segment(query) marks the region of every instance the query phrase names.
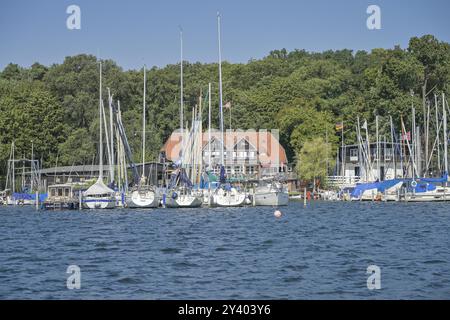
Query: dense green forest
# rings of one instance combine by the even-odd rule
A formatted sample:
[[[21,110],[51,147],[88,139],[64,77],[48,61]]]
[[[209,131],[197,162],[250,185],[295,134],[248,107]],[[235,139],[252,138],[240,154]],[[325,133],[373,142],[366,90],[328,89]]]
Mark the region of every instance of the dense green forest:
[[[281,140],[291,161],[299,154],[304,142],[327,135],[335,153],[341,135],[335,131],[335,123],[344,121],[346,142],[355,140],[355,123],[358,116],[373,125],[375,114],[385,119],[391,114],[398,129],[401,115],[410,116],[411,105],[416,105],[418,124],[422,118],[422,105],[426,102],[423,93],[450,93],[450,45],[428,35],[410,40],[408,48],[374,49],[370,52],[345,50],[312,53],[301,50],[275,50],[263,59],[250,61],[244,64],[223,63],[224,101],[232,103],[232,127],[244,129],[253,128],[279,129]],[[11,63],[0,73],[0,156],[2,176],[5,170],[12,140],[16,142],[16,156],[30,156],[32,140],[36,157],[44,160],[44,167],[54,166],[58,158],[58,165],[91,164],[97,148],[99,63],[95,56],[83,54],[65,58],[64,63],[47,66],[35,63],[28,69]],[[164,141],[179,124],[179,63],[160,68],[153,68],[147,71],[148,138],[147,143],[148,159],[155,159]],[[139,160],[143,80],[143,70],[124,70],[113,61],[106,59],[103,63],[105,104],[107,100],[106,87],[111,88],[114,98],[120,100],[124,123],[135,157]],[[213,85],[214,121],[216,128],[218,121],[218,64],[185,63],[184,71],[186,119],[190,119],[190,109],[197,103],[201,90],[204,94],[210,81]],[[389,132],[388,121],[382,122],[381,131]],[[227,125],[229,116],[226,112]]]

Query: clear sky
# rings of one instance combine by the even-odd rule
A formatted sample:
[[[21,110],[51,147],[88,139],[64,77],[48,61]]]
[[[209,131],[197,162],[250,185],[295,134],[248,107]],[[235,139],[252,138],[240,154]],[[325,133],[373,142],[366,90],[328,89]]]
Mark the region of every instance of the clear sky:
[[[101,58],[110,58],[126,69],[140,68],[144,63],[150,66],[165,66],[179,61],[179,24],[184,29],[184,58],[189,61],[213,62],[217,60],[216,11],[220,11],[222,18],[222,35],[223,59],[232,62],[245,62],[253,58],[261,58],[274,49],[305,49],[309,51],[320,51],[331,49],[369,50],[380,47],[391,48],[397,44],[406,47],[410,37],[431,34],[450,43],[450,0],[302,0],[166,0],[162,1],[152,0],[35,0],[0,0],[0,69],[11,62],[27,67],[36,61],[46,65],[62,62],[65,56],[81,53],[100,54]],[[68,30],[66,26],[66,7],[76,3],[81,9],[81,30]],[[366,26],[367,15],[366,10],[370,4],[380,5],[382,30],[368,30]]]

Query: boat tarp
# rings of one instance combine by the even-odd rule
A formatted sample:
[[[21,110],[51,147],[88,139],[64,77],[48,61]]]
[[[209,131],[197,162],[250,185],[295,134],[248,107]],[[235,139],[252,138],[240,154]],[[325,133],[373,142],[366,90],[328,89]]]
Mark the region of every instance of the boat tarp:
[[[374,192],[379,192],[383,193],[387,190],[402,182],[402,180],[398,179],[393,179],[391,180],[387,180],[379,182],[367,183],[362,183],[355,186],[355,187],[350,194],[352,198],[359,198],[363,195],[365,191],[375,189],[376,191]]]
[[[30,200],[34,201],[36,199],[36,195],[35,194],[23,193],[14,193],[13,192],[12,197],[14,200]],[[41,202],[45,201],[48,195],[46,193],[42,194],[39,194],[38,199],[39,197],[39,202]]]
[[[226,171],[224,166],[221,166],[220,171],[220,182],[221,184],[226,183]]]
[[[113,194],[114,192],[114,190],[113,190],[104,184],[103,181],[99,180],[98,181],[87,189],[84,193],[85,196],[101,195],[108,194]]]
[[[420,180],[421,182],[436,183],[444,183],[448,181],[448,175],[449,174],[445,173],[439,178],[421,178]]]
[[[171,189],[177,186],[185,186],[191,188],[192,188],[193,184],[192,183],[187,175],[186,171],[182,168],[179,168],[172,172],[170,181],[168,189]]]

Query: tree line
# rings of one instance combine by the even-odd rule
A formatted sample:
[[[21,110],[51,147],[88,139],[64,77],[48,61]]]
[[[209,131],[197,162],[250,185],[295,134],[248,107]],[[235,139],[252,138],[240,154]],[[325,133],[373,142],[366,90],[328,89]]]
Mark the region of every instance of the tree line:
[[[398,128],[401,115],[409,115],[412,105],[416,106],[418,125],[422,125],[423,108],[431,92],[448,94],[450,90],[450,45],[430,35],[411,38],[407,48],[374,49],[370,52],[347,50],[326,51],[321,53],[295,50],[289,52],[285,49],[271,51],[266,57],[244,63],[223,63],[223,80],[224,103],[231,102],[232,127],[243,129],[279,129],[281,141],[291,162],[298,160],[305,144],[324,145],[331,158],[335,157],[341,134],[335,131],[335,124],[343,122],[346,142],[355,142],[356,136],[355,127],[357,116],[372,124],[376,115],[383,117],[392,116]],[[43,160],[44,166],[89,164],[95,161],[98,137],[98,91],[99,83],[98,60],[94,55],[81,54],[74,56],[66,57],[63,63],[46,66],[36,62],[29,69],[10,62],[0,74],[0,175],[4,177],[11,141],[15,141],[17,157],[30,157],[33,142],[35,158]],[[180,64],[172,64],[161,68],[154,67],[147,71],[147,159],[156,160],[161,147],[172,131],[179,126]],[[110,88],[115,100],[120,100],[123,120],[136,161],[141,158],[141,122],[143,87],[143,70],[124,70],[112,60],[103,60],[104,100],[107,104],[106,87]],[[218,65],[214,63],[192,63],[184,61],[185,119],[190,119],[191,110],[206,91],[210,81],[213,85],[213,126],[218,128]],[[380,126],[380,132],[391,132],[387,123]],[[207,126],[207,108],[204,119]],[[229,116],[226,109],[225,120]]]

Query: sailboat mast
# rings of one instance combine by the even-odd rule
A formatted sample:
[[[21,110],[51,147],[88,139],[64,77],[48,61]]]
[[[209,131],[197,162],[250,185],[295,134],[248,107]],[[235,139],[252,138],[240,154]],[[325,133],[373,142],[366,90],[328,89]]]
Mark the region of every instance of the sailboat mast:
[[[183,89],[184,91],[183,84],[183,31],[181,27],[180,28],[180,129],[182,140],[182,147],[184,144],[184,131],[183,127],[184,117],[184,94]],[[184,150],[181,151],[184,152]]]
[[[445,173],[449,174],[448,173],[448,145],[447,126],[447,112],[445,106],[445,95],[446,94],[442,93],[442,97],[443,115],[443,121],[444,141],[444,167]]]
[[[372,180],[373,175],[372,166],[371,155],[372,155],[370,143],[370,140],[368,132],[368,124],[366,120],[365,121],[366,140],[367,148],[367,165],[368,179]]]
[[[16,192],[15,191],[15,143],[13,140],[12,145],[12,177],[11,175],[12,181],[12,193]]]
[[[222,67],[221,46],[221,22],[220,24],[221,18],[219,11],[217,14],[218,37],[218,48],[219,62],[218,60],[219,68],[219,102],[220,122],[221,140],[222,144],[221,151],[221,161],[222,167],[224,164],[224,151],[223,151],[225,143],[224,143],[223,112],[223,103],[222,82]]]
[[[412,108],[412,150],[413,152],[412,157],[414,160],[414,164],[418,163],[417,162],[417,157],[416,152],[417,154],[416,141],[416,135],[415,116],[415,109],[413,106]],[[416,169],[415,164],[413,167],[413,178],[414,178],[419,174]]]
[[[210,170],[211,168],[211,83],[209,83],[208,90],[208,100],[209,104],[208,117],[208,165]]]
[[[390,116],[390,121],[391,133],[390,131],[391,138],[391,146],[392,158],[394,173],[394,179],[396,179],[397,175],[396,154],[395,156],[396,150],[394,142],[394,129],[392,116]]]
[[[434,95],[435,101],[435,108],[436,130],[437,148],[437,154],[438,170],[441,171],[441,167],[440,148],[440,126],[438,112],[438,103],[437,96],[436,94]]]
[[[109,110],[110,130],[110,171],[111,183],[113,183],[115,179],[115,171],[114,166],[115,168],[114,159],[114,140],[113,119],[112,98],[109,88],[108,87],[109,105]]]
[[[35,174],[34,169],[34,160],[33,162],[34,156],[34,145],[32,140],[31,155],[31,159],[30,164],[31,162],[30,169],[30,177],[31,191],[33,191],[34,185],[34,178]]]
[[[99,89],[99,176],[98,180],[101,181],[103,180],[103,134],[102,125],[103,127],[102,118],[102,64],[100,60],[99,76],[100,74]]]
[[[376,119],[376,151],[377,169],[377,177],[379,181],[381,181],[380,162],[380,152],[379,133],[379,124],[378,120],[379,118],[377,114]]]
[[[146,66],[144,65],[143,69],[144,75],[144,79],[143,98],[143,122],[142,126],[143,130],[142,135],[142,178],[146,177],[145,176],[145,151],[146,131]]]

